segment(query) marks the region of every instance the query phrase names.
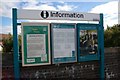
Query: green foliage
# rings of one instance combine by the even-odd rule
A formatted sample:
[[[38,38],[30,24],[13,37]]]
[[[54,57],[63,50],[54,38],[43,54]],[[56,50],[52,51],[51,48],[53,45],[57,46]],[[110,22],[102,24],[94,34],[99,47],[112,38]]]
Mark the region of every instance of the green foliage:
[[[107,28],[104,32],[104,41],[105,47],[120,47],[120,24],[117,24],[111,27],[107,27]]]
[[[13,36],[9,33],[8,35],[10,36],[7,38],[3,38],[2,41],[3,47],[2,45],[3,49],[3,52],[11,52],[13,48]]]
[[[18,39],[19,45],[19,52],[22,52],[21,47],[21,38],[22,40],[21,35],[18,35]]]
[[[13,50],[13,35],[12,35],[9,33],[8,35],[10,36],[7,38],[3,38],[2,41],[3,47],[2,45],[3,49],[3,52],[12,52]],[[18,35],[19,48],[19,51],[21,51],[21,35]]]

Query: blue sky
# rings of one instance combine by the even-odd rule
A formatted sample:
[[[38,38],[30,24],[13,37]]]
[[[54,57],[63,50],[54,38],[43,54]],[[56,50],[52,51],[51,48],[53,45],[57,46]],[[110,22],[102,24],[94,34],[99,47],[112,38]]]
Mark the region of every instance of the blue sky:
[[[3,1],[0,5],[0,13],[3,13],[1,14],[0,15],[1,20],[2,18],[2,22],[0,22],[1,27],[0,30],[3,30],[0,33],[10,33],[8,32],[12,33],[12,15],[11,17],[12,13],[12,8],[23,9],[32,9],[47,10],[51,10],[68,11],[82,12],[99,13],[103,13],[104,15],[104,27],[106,28],[107,25],[111,26],[118,23],[118,2],[117,0],[107,1],[109,0],[102,2],[104,1],[94,2],[81,1],[75,2],[68,2],[61,0],[63,1],[55,2],[56,1],[52,2],[53,1],[49,2],[46,1],[42,2],[43,1],[38,2],[37,0],[25,0],[23,1],[25,2],[21,2],[24,0],[13,0],[11,2]],[[15,2],[16,1],[18,2]]]

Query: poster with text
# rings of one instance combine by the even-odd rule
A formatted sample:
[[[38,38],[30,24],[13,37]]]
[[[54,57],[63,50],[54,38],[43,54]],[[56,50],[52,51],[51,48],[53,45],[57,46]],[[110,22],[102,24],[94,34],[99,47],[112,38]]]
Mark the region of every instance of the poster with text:
[[[43,65],[50,64],[50,36],[49,25],[45,23],[22,23],[22,65],[25,66],[30,66]]]
[[[76,60],[76,29],[74,24],[51,24],[52,34],[52,47],[53,63],[62,63],[75,62]]]

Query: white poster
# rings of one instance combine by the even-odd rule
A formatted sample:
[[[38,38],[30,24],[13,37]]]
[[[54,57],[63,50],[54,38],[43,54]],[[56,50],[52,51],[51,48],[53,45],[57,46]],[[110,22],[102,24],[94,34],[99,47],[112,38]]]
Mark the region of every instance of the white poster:
[[[53,28],[53,43],[54,51],[53,49],[54,54],[54,58],[68,57],[72,57],[72,52],[75,51],[75,29],[73,28],[64,28],[66,29],[60,28]]]
[[[46,38],[45,40],[45,34],[27,34],[27,58],[37,57],[41,57],[41,55],[46,54],[46,47],[45,44],[46,46],[45,42]]]

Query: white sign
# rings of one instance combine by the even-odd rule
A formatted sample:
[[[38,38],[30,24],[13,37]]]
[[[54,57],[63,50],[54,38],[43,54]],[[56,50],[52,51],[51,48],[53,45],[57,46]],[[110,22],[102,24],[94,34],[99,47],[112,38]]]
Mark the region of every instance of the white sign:
[[[65,29],[61,28],[53,28],[53,41],[54,51],[53,49],[54,53],[53,51],[54,55],[54,58],[68,57],[72,57],[72,51],[75,51],[75,29],[73,28],[68,29],[70,28],[66,29],[68,28]]]
[[[45,40],[45,34],[27,34],[27,58],[37,57],[41,57],[41,55],[46,54],[46,49],[45,42],[46,38]]]
[[[20,9],[18,10],[17,11],[17,18],[20,19],[24,19],[39,20],[70,20],[85,21],[99,21],[100,19],[100,15],[98,14],[90,13],[86,13],[74,12],[60,11],[55,11],[41,10],[28,10]]]

